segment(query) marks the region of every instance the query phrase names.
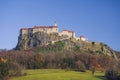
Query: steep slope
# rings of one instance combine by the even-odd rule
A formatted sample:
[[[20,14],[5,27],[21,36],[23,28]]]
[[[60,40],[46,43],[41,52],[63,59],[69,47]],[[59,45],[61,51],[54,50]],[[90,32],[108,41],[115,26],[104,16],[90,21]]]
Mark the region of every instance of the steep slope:
[[[103,43],[95,42],[85,41],[77,40],[74,38],[68,38],[70,37],[63,35],[65,36],[59,36],[59,34],[57,33],[53,33],[49,34],[42,32],[36,32],[38,33],[23,34],[25,35],[20,34],[18,38],[18,43],[15,49],[18,50],[26,50],[34,48],[36,48],[36,50],[43,51],[43,50],[46,51],[73,51],[73,52],[75,51],[83,53],[89,53],[98,54],[102,54],[106,55],[113,56],[117,59],[116,54],[115,56],[115,51],[110,48],[110,47]]]
[[[36,32],[38,33],[30,34],[23,34],[25,35],[20,34],[18,38],[18,43],[15,49],[19,50],[23,49],[24,50],[39,46],[43,46],[47,45],[53,41],[59,40],[68,37],[66,36],[58,36],[58,33],[53,33],[49,34],[42,32]]]

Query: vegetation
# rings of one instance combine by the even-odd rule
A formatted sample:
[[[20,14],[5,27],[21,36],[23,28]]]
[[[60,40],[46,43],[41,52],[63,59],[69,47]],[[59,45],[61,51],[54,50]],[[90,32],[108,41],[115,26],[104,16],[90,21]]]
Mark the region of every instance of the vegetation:
[[[25,69],[19,64],[15,62],[10,62],[9,65],[9,76],[21,76],[25,74],[23,70]]]
[[[113,58],[110,56],[105,55],[101,55],[85,53],[69,52],[70,51],[65,52],[61,51],[63,52],[56,52],[58,53],[51,52],[47,53],[49,52],[36,53],[36,51],[34,50],[18,51],[10,50],[12,51],[5,52],[1,52],[1,56],[2,56],[6,58],[10,61],[15,62],[20,65],[28,69],[33,69],[50,68],[60,68],[64,69],[69,68],[73,70],[84,71],[87,69],[88,70],[92,68],[90,67],[95,67],[97,69],[106,69],[110,66],[114,64],[115,62],[114,58]]]
[[[106,71],[105,75],[105,79],[103,80],[120,80],[120,62],[118,61],[119,62],[115,65],[111,65],[111,67],[109,67]]]
[[[94,74],[96,75],[93,76],[90,71],[82,72],[68,71],[63,70],[59,69],[42,69],[38,70],[27,70],[27,76],[17,77],[16,77],[10,80],[101,80],[103,77],[104,73],[99,72],[99,71]]]
[[[0,71],[1,69],[0,79],[4,79],[8,76],[12,77],[17,76],[25,76],[22,78],[31,77],[29,72],[32,71],[34,73],[34,70],[40,69],[42,69],[64,69],[57,72],[59,73],[55,74],[55,72],[53,78],[53,79],[56,78],[57,74],[59,74],[58,77],[60,76],[66,80],[72,79],[72,78],[67,78],[71,76],[67,76],[64,78],[64,75],[70,75],[70,74],[67,73],[68,70],[72,75],[75,75],[75,79],[73,76],[73,79],[73,80],[77,80],[76,76],[75,74],[80,74],[78,77],[82,76],[81,75],[85,77],[83,80],[87,80],[84,74],[88,74],[86,76],[90,75],[91,74],[93,79],[98,80],[100,79],[94,76],[96,76],[96,71],[100,71],[102,72],[106,71],[105,78],[106,80],[115,79],[110,75],[116,75],[115,78],[119,78],[120,69],[113,71],[111,71],[113,69],[108,69],[111,65],[115,65],[118,68],[118,66],[116,63],[120,64],[119,61],[117,63],[116,61],[113,56],[110,56],[102,54],[103,51],[104,53],[104,49],[103,49],[104,45],[102,44],[100,45],[103,45],[101,48],[98,43],[94,43],[94,42],[86,44],[85,43],[80,46],[76,44],[73,43],[72,46],[73,46],[73,50],[72,51],[70,47],[67,46],[68,49],[70,48],[70,50],[67,50],[65,48],[67,43],[61,41],[57,41],[54,46],[50,44],[47,46],[45,46],[34,48],[28,50],[24,50],[16,51],[18,50],[1,51],[0,54],[1,58],[0,59]],[[22,69],[27,69],[27,73],[22,72],[25,71]],[[61,72],[62,70],[64,74],[60,74]],[[85,46],[88,46],[88,48],[85,48]],[[35,69],[33,70],[31,70],[29,71],[29,69]],[[49,75],[48,74],[46,72],[45,75]],[[37,76],[33,78],[37,79],[37,78]],[[41,70],[40,71],[40,72],[44,73]],[[36,74],[38,73],[35,74],[39,76],[39,74]],[[44,79],[42,78],[38,78],[39,79]],[[44,75],[40,73],[40,75]],[[76,73],[74,74],[71,72]],[[46,77],[50,78],[49,76]],[[64,72],[65,69],[66,72]],[[28,75],[26,76],[23,75]],[[8,67],[9,65],[9,69]],[[49,70],[48,71],[49,74],[49,71]],[[55,71],[53,70],[53,72]],[[51,70],[50,72],[52,72]],[[33,79],[32,77],[31,79]],[[57,79],[59,80],[59,78]],[[100,54],[97,54],[98,53]],[[5,67],[2,67],[3,66]],[[38,72],[39,73],[39,70]],[[75,71],[77,72],[74,72]]]
[[[105,74],[105,80],[120,80],[118,78],[118,74],[116,70],[110,69],[111,70],[107,70]]]
[[[8,74],[8,63],[7,59],[4,58],[0,56],[0,80],[2,80],[6,79],[6,78]]]

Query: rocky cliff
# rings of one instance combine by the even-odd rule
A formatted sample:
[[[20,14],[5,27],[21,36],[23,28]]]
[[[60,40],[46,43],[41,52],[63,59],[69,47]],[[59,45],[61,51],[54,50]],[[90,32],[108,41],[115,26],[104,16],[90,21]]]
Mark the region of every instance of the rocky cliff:
[[[49,50],[56,51],[61,51],[65,50],[70,51],[76,51],[84,53],[88,53],[103,54],[111,56],[114,56],[117,60],[116,54],[115,56],[115,51],[110,48],[110,47],[103,43],[93,42],[85,41],[77,40],[73,38],[69,38],[68,36],[59,36],[58,33],[53,33],[49,34],[42,32],[36,32],[38,33],[23,34],[25,35],[21,34],[19,35],[18,39],[18,43],[15,49],[18,50],[27,50],[32,48],[36,48],[42,51],[43,49],[49,51]]]
[[[39,32],[32,34],[33,33],[29,34],[23,34],[25,35],[21,34],[20,34],[18,38],[18,42],[16,48],[15,49],[20,50],[24,49],[22,50],[30,49],[34,47],[40,46],[44,46],[49,44],[53,41],[59,40],[68,37],[66,36],[58,36],[58,33],[53,33],[49,34],[43,32]]]

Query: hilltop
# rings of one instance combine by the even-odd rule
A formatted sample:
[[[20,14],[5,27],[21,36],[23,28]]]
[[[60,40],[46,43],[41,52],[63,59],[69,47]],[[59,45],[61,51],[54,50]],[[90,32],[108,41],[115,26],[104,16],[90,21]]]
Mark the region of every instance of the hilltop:
[[[28,50],[34,48],[38,51],[40,52],[43,51],[68,51],[77,52],[88,53],[99,54],[103,54],[111,56],[114,56],[117,60],[116,54],[114,53],[117,53],[113,50],[107,45],[103,43],[97,42],[92,42],[88,40],[85,36],[76,37],[74,31],[66,30],[61,31],[63,32],[59,32],[59,29],[56,23],[55,24],[54,26],[35,26],[32,28],[22,28],[20,31],[20,33],[18,39],[18,43],[15,49],[16,50]]]
[[[18,38],[18,43],[16,47],[16,49],[22,50],[20,49],[22,49],[26,50],[34,47],[40,46],[47,45],[51,43],[54,44],[56,42],[70,39],[72,40],[74,39],[76,41],[83,41],[88,42],[86,38],[83,36],[77,37],[75,36],[75,32],[70,30],[64,30],[61,32],[59,32],[59,29],[56,23],[55,22],[54,26],[35,26],[32,28],[24,28],[20,29],[20,34]]]
[[[107,71],[110,67],[110,69],[115,67],[115,70],[119,71],[119,56],[120,58],[119,52],[115,51],[105,44],[100,42],[92,42],[88,40],[85,36],[76,37],[75,34],[75,32],[70,30],[64,30],[61,32],[59,32],[59,29],[57,25],[56,24],[53,26],[35,26],[32,28],[24,28],[20,29],[20,33],[18,39],[18,43],[16,47],[15,46],[15,50],[3,51],[0,52],[0,56],[2,56],[0,61],[2,61],[3,65],[8,61],[10,61],[8,66],[6,64],[6,66],[5,71],[7,67],[9,68],[7,69],[13,72],[9,73],[10,76],[17,76],[24,75],[21,69],[25,68],[28,69],[63,69],[76,71],[85,72],[88,70],[92,70],[92,74],[94,74],[95,70],[102,71],[100,72]],[[5,73],[4,70],[3,73]]]

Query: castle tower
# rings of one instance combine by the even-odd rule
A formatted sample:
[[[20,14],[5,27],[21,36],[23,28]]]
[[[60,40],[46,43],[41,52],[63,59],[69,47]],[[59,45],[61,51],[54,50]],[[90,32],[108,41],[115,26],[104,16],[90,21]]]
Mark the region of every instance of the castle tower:
[[[56,20],[54,23],[54,26],[57,26]]]

